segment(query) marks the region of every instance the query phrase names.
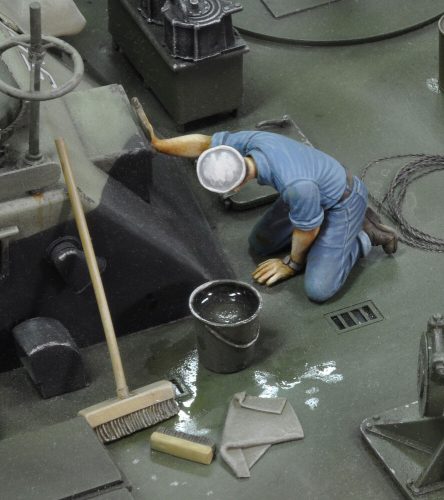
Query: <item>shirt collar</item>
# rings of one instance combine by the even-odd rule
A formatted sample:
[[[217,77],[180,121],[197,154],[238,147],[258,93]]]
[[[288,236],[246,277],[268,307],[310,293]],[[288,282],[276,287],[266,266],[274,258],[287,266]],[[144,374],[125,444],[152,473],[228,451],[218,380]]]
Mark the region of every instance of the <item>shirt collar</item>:
[[[248,152],[248,156],[252,157],[255,163],[257,171],[257,182],[262,185],[268,185],[272,184],[272,175],[270,167],[267,159],[263,152],[257,149],[254,149]]]

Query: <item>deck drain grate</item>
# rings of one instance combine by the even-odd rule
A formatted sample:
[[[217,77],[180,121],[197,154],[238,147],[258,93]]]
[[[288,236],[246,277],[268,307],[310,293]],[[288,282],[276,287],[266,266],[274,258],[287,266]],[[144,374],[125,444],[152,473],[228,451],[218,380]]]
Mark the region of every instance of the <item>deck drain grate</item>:
[[[178,400],[188,399],[192,394],[192,393],[189,388],[182,379],[182,378],[176,376],[176,377],[169,378],[169,381],[174,385],[175,395],[175,399]]]
[[[341,333],[352,330],[378,322],[384,319],[381,313],[372,301],[367,301],[326,314],[325,316],[328,322],[333,326],[335,330]]]

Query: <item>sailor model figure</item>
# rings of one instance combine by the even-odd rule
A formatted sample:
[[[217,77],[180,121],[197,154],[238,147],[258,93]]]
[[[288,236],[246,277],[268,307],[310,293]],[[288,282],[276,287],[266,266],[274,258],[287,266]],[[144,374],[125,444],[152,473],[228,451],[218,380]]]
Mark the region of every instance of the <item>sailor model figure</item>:
[[[357,260],[370,252],[372,246],[380,245],[387,254],[395,254],[397,247],[397,236],[394,230],[382,224],[378,215],[367,206],[367,190],[363,182],[349,172],[337,161],[328,155],[314,148],[277,134],[262,131],[220,132],[210,136],[194,134],[167,139],[158,139],[151,125],[147,124],[154,148],[161,153],[193,158],[199,157],[198,164],[199,181],[206,187],[213,183],[214,191],[223,192],[223,184],[230,186],[224,191],[241,188],[247,181],[256,178],[259,184],[273,186],[281,195],[254,227],[249,238],[250,247],[258,255],[269,256],[291,248],[290,254],[283,259],[272,258],[261,263],[252,274],[258,283],[270,286],[279,281],[287,279],[305,270],[305,290],[310,299],[317,302],[326,301],[339,291]],[[240,162],[240,166],[236,171],[235,162]]]

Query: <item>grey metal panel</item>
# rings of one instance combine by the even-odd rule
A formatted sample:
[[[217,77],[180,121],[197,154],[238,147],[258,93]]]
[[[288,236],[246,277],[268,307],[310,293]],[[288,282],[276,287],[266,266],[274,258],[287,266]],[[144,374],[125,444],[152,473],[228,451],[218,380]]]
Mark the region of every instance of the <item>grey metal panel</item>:
[[[133,114],[128,99],[122,86],[116,84],[83,91],[73,92],[64,99],[70,116],[79,135],[88,157],[93,160],[109,157],[116,157],[122,155],[123,150],[144,148],[148,144],[140,134],[139,129],[132,118]]]
[[[122,475],[111,459],[104,446],[100,443],[92,430],[82,417],[77,418],[32,432],[19,435],[0,442],[0,456],[2,456],[2,464],[0,469],[1,491],[1,498],[19,500],[57,500],[76,496],[123,483]]]

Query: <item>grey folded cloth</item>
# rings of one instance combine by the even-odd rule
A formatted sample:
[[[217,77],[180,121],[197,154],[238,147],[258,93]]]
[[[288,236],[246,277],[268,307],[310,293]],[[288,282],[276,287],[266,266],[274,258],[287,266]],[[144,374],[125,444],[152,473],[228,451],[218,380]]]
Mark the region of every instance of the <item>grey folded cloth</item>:
[[[220,453],[225,462],[230,466],[237,477],[250,477],[250,470],[269,448],[273,444],[300,439],[304,437],[301,425],[292,407],[285,398],[265,398],[249,396],[243,391],[234,395],[229,407],[224,428],[220,449]]]

